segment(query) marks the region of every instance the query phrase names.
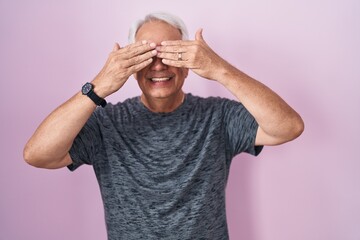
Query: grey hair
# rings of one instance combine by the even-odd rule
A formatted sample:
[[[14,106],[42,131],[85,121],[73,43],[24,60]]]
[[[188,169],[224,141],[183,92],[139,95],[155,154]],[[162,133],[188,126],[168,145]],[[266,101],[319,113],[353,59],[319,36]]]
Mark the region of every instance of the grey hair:
[[[141,19],[134,22],[129,30],[129,32],[128,39],[129,43],[134,43],[136,34],[139,28],[145,23],[158,20],[159,21],[163,21],[178,29],[180,32],[182,36],[182,40],[188,40],[188,31],[185,24],[184,24],[183,20],[176,16],[169,13],[163,12],[154,12],[147,15],[146,15],[144,19]]]

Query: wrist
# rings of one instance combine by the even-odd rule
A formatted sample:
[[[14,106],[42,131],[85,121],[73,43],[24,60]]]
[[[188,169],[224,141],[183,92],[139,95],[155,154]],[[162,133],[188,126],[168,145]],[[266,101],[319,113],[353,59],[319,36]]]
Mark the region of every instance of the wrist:
[[[83,95],[85,95],[91,99],[97,106],[100,106],[105,107],[107,103],[105,99],[103,97],[99,96],[95,90],[95,87],[93,83],[90,83],[88,82],[84,84],[81,91]]]
[[[93,90],[98,96],[102,98],[106,98],[108,96],[112,93],[110,87],[107,86],[101,83],[103,81],[99,81],[95,79],[91,83],[93,86]]]

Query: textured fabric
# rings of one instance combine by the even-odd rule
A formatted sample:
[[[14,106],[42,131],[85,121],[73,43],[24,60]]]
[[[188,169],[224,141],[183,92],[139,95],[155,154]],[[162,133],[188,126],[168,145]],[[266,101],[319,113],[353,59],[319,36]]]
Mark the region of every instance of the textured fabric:
[[[142,104],[139,97],[129,99],[115,105],[109,104],[104,108],[97,109],[77,137],[70,152],[73,162],[68,169],[73,170],[83,164],[92,164],[96,174],[103,199],[108,236],[109,240],[122,239],[129,240],[136,239],[217,239],[215,240],[228,239],[225,205],[225,190],[232,158],[243,151],[257,156],[262,147],[255,147],[254,143],[258,125],[249,112],[238,102],[220,98],[202,98],[187,94],[184,103],[172,113],[153,113]]]

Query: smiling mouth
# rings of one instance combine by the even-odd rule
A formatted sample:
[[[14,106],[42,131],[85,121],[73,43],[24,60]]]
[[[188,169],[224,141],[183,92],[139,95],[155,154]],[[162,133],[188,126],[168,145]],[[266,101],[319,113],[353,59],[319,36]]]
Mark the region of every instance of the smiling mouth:
[[[149,79],[153,82],[164,82],[169,80],[173,77],[153,77],[155,78],[151,78]]]

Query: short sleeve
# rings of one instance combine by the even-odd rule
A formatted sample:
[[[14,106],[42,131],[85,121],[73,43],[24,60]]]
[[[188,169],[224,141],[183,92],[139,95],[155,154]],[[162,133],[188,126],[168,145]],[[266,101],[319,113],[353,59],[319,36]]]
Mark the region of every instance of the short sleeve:
[[[72,159],[73,163],[67,166],[69,170],[74,171],[80,166],[84,164],[92,165],[95,158],[101,146],[101,138],[102,140],[101,133],[99,123],[96,110],[88,120],[75,139],[69,153]]]
[[[224,124],[225,128],[227,145],[233,157],[234,156],[242,152],[245,152],[257,156],[262,150],[263,146],[255,146],[255,141],[258,128],[258,124],[255,119],[245,107],[239,102],[231,100],[226,100],[223,104]]]

